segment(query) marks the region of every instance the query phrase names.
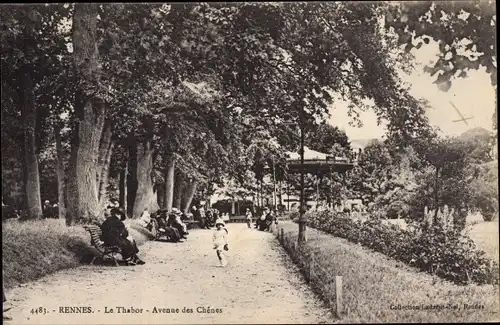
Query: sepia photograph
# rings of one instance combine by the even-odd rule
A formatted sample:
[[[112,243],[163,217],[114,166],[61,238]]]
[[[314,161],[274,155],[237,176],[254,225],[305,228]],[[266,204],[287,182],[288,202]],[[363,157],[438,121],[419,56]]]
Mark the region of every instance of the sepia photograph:
[[[498,175],[496,3],[492,0],[462,1],[378,1],[75,3],[0,3],[3,323],[8,324],[258,324],[469,323],[500,322],[499,184]]]

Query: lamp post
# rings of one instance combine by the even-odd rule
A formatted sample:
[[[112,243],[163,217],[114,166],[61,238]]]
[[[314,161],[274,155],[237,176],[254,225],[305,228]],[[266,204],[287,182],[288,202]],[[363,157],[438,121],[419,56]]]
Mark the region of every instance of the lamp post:
[[[275,166],[274,157],[272,158],[273,170],[273,206],[275,210],[276,208],[276,203],[277,199],[276,194],[276,183]]]
[[[301,114],[301,119],[299,127],[300,127],[300,187],[301,185],[300,194],[300,201],[299,220],[298,225],[299,223],[298,244],[302,243],[306,241],[306,224],[307,222],[305,214],[306,210],[305,211],[304,184],[304,141],[305,139],[304,124],[302,116],[304,114]]]
[[[305,214],[306,210],[305,205],[305,199],[304,182],[305,184],[304,175],[304,153],[305,131],[304,111],[303,108],[300,111],[300,116],[299,123],[294,122],[288,123],[283,123],[290,125],[296,125],[298,124],[300,132],[300,187],[299,221],[298,219],[299,229],[298,238],[297,240],[299,244],[306,241],[306,226],[307,222]],[[289,199],[289,193],[288,196]]]

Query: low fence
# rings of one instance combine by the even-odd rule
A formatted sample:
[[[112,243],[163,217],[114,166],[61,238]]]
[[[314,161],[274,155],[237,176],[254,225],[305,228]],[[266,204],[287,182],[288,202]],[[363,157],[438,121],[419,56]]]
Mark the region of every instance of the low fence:
[[[328,304],[333,313],[337,318],[341,318],[352,309],[345,306],[343,296],[345,293],[350,294],[343,285],[343,276],[334,275],[322,266],[319,260],[315,259],[314,252],[304,245],[298,245],[297,240],[297,236],[291,233],[285,233],[283,228],[274,228],[273,232],[277,237],[280,243],[298,267],[313,290],[320,295],[323,300]],[[354,300],[358,300],[353,296]]]

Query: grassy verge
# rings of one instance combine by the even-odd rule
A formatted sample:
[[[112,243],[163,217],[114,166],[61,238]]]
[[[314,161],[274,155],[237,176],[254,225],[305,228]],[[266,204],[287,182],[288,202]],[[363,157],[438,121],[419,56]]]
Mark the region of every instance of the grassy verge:
[[[490,258],[498,262],[500,257],[499,250],[499,225],[498,220],[491,221],[487,222],[482,220],[480,220],[477,224],[472,227],[469,234],[479,248],[483,250]]]
[[[62,269],[72,268],[91,261],[92,257],[98,252],[90,246],[90,235],[80,226],[66,227],[61,221],[54,219],[45,220],[28,221],[20,223],[14,220],[2,223],[2,245],[3,279],[5,288],[11,288],[19,284],[35,280]],[[139,246],[147,241],[150,235],[148,231],[131,222],[130,227],[130,232]]]
[[[426,273],[421,272],[402,263],[389,258],[382,254],[314,229],[308,228],[307,233],[308,240],[302,250],[304,254],[303,260],[307,260],[307,255],[314,251],[314,261],[326,272],[322,274],[322,282],[329,283],[327,277],[343,276],[343,295],[344,305],[348,310],[347,314],[342,318],[342,322],[350,323],[411,322],[475,322],[496,321],[500,320],[499,311],[499,287],[491,285],[475,285],[459,286]],[[459,309],[423,310],[397,310],[399,304],[403,308],[409,305],[413,306],[430,305],[457,306]],[[283,223],[279,226],[284,229],[284,233],[291,237],[291,242],[295,241],[298,231],[298,226],[293,223]],[[477,305],[479,309],[465,309],[464,305]],[[326,290],[333,290],[332,286]],[[331,296],[333,292],[326,293]]]

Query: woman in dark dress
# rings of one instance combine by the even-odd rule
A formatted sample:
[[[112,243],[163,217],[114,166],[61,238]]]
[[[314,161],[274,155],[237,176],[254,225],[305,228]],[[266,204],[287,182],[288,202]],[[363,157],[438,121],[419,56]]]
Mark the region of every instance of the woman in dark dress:
[[[122,256],[127,263],[132,265],[139,264],[146,264],[136,255],[139,251],[135,242],[129,235],[127,228],[123,222],[126,218],[125,214],[120,208],[112,208],[109,217],[105,220],[101,226],[103,237],[102,239],[106,245],[120,247],[122,251]]]

